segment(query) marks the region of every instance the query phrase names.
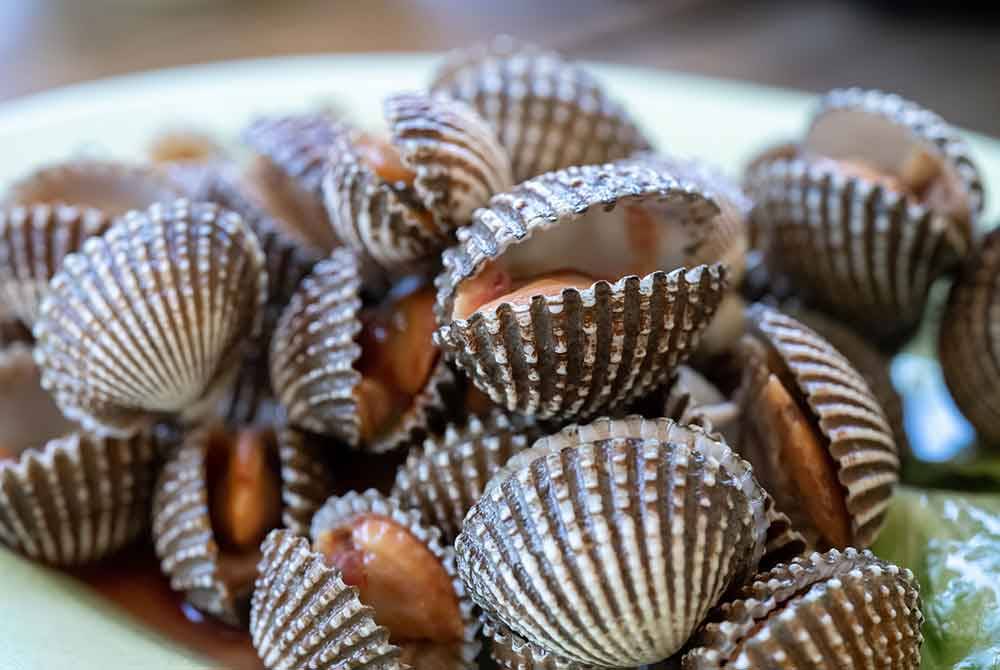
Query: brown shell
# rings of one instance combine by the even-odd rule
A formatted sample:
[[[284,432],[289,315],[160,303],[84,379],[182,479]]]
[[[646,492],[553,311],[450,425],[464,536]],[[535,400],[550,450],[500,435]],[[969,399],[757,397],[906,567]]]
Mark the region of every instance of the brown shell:
[[[776,354],[785,369],[776,373],[794,396],[801,396],[837,468],[837,476],[843,488],[854,544],[863,547],[871,546],[883,524],[893,490],[899,479],[900,462],[891,429],[879,404],[861,374],[827,341],[799,322],[771,308],[758,304],[749,308],[747,317],[751,333],[764,347],[760,350],[744,346],[748,384],[742,392],[748,401],[756,396],[761,382],[758,371],[769,369],[767,359]],[[747,419],[742,436],[741,453],[753,464],[759,480],[775,498],[778,510],[788,515],[796,527],[814,547],[821,540],[795,499],[794,489],[788,485],[782,462],[775,460],[778,455],[753,438],[753,416],[745,411]]]
[[[488,122],[511,157],[514,181],[519,182],[547,172],[576,165],[597,164],[624,158],[637,151],[650,148],[649,142],[623,108],[606,94],[599,82],[583,69],[554,53],[516,44],[503,37],[492,44],[454,53],[441,65],[430,90],[470,103]]]
[[[481,271],[485,264],[540,231],[575,223],[590,210],[642,202],[673,203],[687,228],[701,225],[719,211],[712,200],[669,177],[641,166],[623,164],[572,168],[540,176],[491,199],[489,207],[477,211],[472,224],[459,231],[459,244],[443,253],[444,270],[435,282],[438,288],[437,311],[440,328],[434,337],[471,380],[498,405],[542,419],[574,420],[625,404],[667,380],[676,366],[685,360],[713,315],[726,287],[725,270],[720,264],[653,273],[644,277],[626,276],[612,284],[600,280],[587,290],[566,289],[559,297],[536,296],[530,306],[514,307],[505,302],[491,313],[476,312],[468,319],[453,320],[452,313],[457,285]]]
[[[704,670],[766,668],[789,670],[823,667],[850,670],[856,668],[915,669],[920,668],[921,626],[924,619],[920,609],[919,585],[911,572],[876,558],[871,552],[849,548],[842,552],[835,550],[798,559],[757,576],[736,601],[725,603],[697,635],[693,649],[684,656],[684,670]]]
[[[111,223],[110,219],[98,210],[59,204],[53,205],[39,204],[26,206],[16,206],[0,212],[0,300],[8,313],[30,328],[36,321],[41,300],[48,289],[49,281],[61,266],[63,260],[68,254],[78,251],[86,239],[104,232]]]
[[[512,631],[507,627],[484,616],[483,621],[483,634],[489,645],[491,657],[498,667],[504,670],[590,670],[593,666],[583,665],[555,655],[529,642]]]
[[[202,164],[221,159],[226,153],[213,136],[195,128],[175,127],[158,132],[150,142],[147,148],[147,154],[150,161],[154,163],[169,165],[178,164]]]
[[[315,247],[327,253],[339,244],[330,225],[323,202],[323,178],[329,166],[329,154],[334,142],[344,132],[344,127],[330,117],[322,114],[304,114],[291,116],[261,118],[253,122],[242,134],[243,140],[259,157],[250,167],[244,181],[260,204],[276,219],[284,222]]]
[[[1000,385],[997,381],[1000,376],[1000,336],[995,326],[998,300],[995,288],[1000,278],[1000,233],[995,230],[985,236],[976,252],[971,256],[951,289],[946,309],[942,319],[938,351],[946,383],[958,407],[974,426],[984,442],[988,444],[1000,444]]]
[[[485,204],[494,193],[506,190],[513,184],[507,154],[497,141],[492,130],[473,109],[461,101],[415,93],[399,93],[385,100],[384,111],[391,133],[391,144],[399,154],[400,162],[414,174],[412,184],[387,182],[364,161],[357,133],[345,134],[333,145],[330,160],[332,167],[324,183],[325,200],[331,223],[344,243],[371,259],[389,274],[398,274],[436,255],[453,242],[454,230],[468,222],[474,209]]]
[[[316,512],[334,492],[334,474],[329,455],[332,447],[327,439],[286,425],[278,433],[278,443],[282,483],[282,523],[289,531],[298,535],[308,536],[312,518]]]
[[[542,432],[531,421],[497,411],[484,418],[470,417],[464,425],[448,425],[443,435],[430,437],[424,440],[422,448],[412,448],[406,461],[397,472],[391,495],[405,508],[419,509],[426,521],[440,528],[446,539],[452,542],[459,532],[466,513],[482,495],[489,480],[513,454],[529,447]]]
[[[51,205],[64,204],[84,210],[95,209],[110,219],[132,210],[145,209],[157,202],[169,202],[181,196],[181,187],[165,174],[151,167],[110,161],[90,160],[78,160],[46,166],[20,179],[10,186],[3,200],[5,206],[18,205],[27,206],[45,204]]]
[[[389,631],[374,622],[374,611],[361,603],[356,589],[345,585],[338,570],[327,566],[322,555],[312,551],[306,539],[284,530],[271,531],[262,545],[262,557],[251,603],[250,628],[252,641],[265,667],[273,670],[297,668],[350,668],[360,670],[405,670],[400,660],[400,649],[389,642]]]
[[[805,538],[793,526],[787,515],[777,510],[773,498],[767,493],[765,501],[765,512],[769,522],[765,544],[765,551],[758,564],[757,571],[763,571],[770,570],[780,563],[786,563],[806,553],[808,548]]]
[[[359,515],[371,513],[386,517],[406,529],[419,541],[425,545],[430,552],[440,563],[452,582],[464,628],[464,637],[460,645],[461,667],[471,667],[482,648],[478,636],[481,625],[473,604],[467,595],[465,588],[456,571],[454,549],[449,545],[443,543],[440,529],[425,522],[417,510],[404,510],[397,501],[386,497],[374,490],[369,490],[362,493],[352,491],[342,496],[331,497],[315,515],[311,525],[311,536],[314,542],[322,532],[343,526]]]
[[[25,344],[33,346],[33,338],[30,330],[19,321],[6,314],[0,314],[0,352],[18,343]]]
[[[267,279],[262,252],[254,234],[238,216],[209,204],[180,200],[167,205],[155,205],[145,212],[133,212],[114,224],[102,235],[88,239],[78,253],[67,256],[60,271],[53,277],[34,330],[37,342],[35,354],[43,373],[42,382],[68,417],[81,422],[86,429],[114,435],[129,435],[157,414],[179,414],[186,419],[195,419],[209,411],[217,393],[225,387],[238,364],[244,341],[258,330],[267,293]]]
[[[333,436],[354,447],[361,446],[361,423],[354,391],[362,376],[352,365],[361,357],[361,349],[355,339],[363,327],[358,317],[362,302],[358,296],[361,284],[357,257],[347,249],[338,249],[326,260],[320,262],[302,283],[279,321],[273,337],[270,362],[274,391],[287,413],[290,424],[320,434]],[[378,452],[389,451],[413,442],[417,443],[447,414],[447,403],[457,382],[453,370],[440,359],[424,388],[398,422],[364,448]]]
[[[723,443],[709,438],[701,429],[684,427],[666,419],[651,421],[633,417],[622,420],[601,419],[591,425],[570,427],[515,455],[491,481],[483,498],[470,510],[456,543],[459,571],[473,599],[491,617],[545,651],[579,663],[621,667],[661,661],[676,652],[730,584],[752,572],[764,548],[767,520],[764,513],[764,494],[748,466]]]

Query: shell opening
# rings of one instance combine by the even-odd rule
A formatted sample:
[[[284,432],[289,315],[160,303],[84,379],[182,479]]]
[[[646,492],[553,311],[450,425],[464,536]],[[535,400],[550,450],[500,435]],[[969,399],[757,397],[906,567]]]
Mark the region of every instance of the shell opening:
[[[247,428],[232,432],[220,428],[213,431],[209,437],[206,458],[206,477],[210,503],[209,510],[214,537],[220,549],[219,566],[221,579],[231,585],[248,586],[256,576],[256,564],[260,557],[259,546],[269,531],[281,526],[281,478],[276,435],[269,429]]]
[[[75,425],[63,416],[51,395],[41,387],[39,371],[27,346],[15,345],[0,353],[0,460],[15,459],[27,449],[42,446],[50,440],[63,436],[75,429]]]
[[[391,296],[382,304],[361,313],[362,328],[357,340],[361,348],[361,355],[354,365],[363,378],[353,390],[361,425],[361,438],[367,442],[397,426],[402,417],[413,405],[416,397],[427,385],[440,354],[431,339],[436,326],[433,310],[435,295],[431,287],[421,287],[403,296]]]
[[[344,583],[357,588],[362,602],[374,608],[376,622],[388,629],[393,643],[428,642],[436,644],[457,644],[463,640],[464,626],[458,600],[450,578],[441,562],[420,539],[404,526],[385,515],[374,513],[361,513],[340,526],[322,532],[315,538],[314,549],[322,554],[327,564],[340,570]]]
[[[282,225],[284,231],[294,239],[308,246],[328,252],[337,247],[338,243],[325,211],[318,199],[303,189],[291,178],[265,157],[259,156],[248,165],[242,180],[242,187],[252,199]]]
[[[495,309],[502,304],[529,305],[535,296],[558,297],[566,287],[584,291],[600,279],[612,283],[631,275],[643,277],[658,270],[669,271],[689,263],[698,249],[697,226],[690,218],[685,205],[646,201],[621,205],[609,211],[595,208],[574,222],[533,231],[525,240],[507,248],[499,258],[483,264],[475,275],[457,285],[452,315],[452,319],[466,319],[476,312]]]

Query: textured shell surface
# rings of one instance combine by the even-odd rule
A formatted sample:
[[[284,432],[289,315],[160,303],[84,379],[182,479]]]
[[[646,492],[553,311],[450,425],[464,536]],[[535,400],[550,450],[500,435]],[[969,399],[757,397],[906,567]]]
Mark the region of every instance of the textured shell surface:
[[[849,516],[852,543],[865,548],[872,543],[883,523],[893,490],[899,479],[900,462],[893,435],[882,409],[861,374],[830,343],[796,320],[772,308],[757,304],[748,309],[748,322],[751,332],[766,349],[761,353],[748,353],[748,369],[761,365],[778,376],[786,387],[808,410],[835,467]],[[792,518],[795,527],[813,543],[821,541],[796,499],[793,486],[789,486],[785,466],[774,451],[751,439],[749,429],[744,431],[743,455],[752,463],[761,482],[775,498],[779,510]],[[751,380],[743,391],[746,402],[753,401],[759,393],[758,382]],[[744,412],[746,426],[753,426],[755,415],[752,408]],[[769,369],[775,355],[784,369]]]
[[[734,601],[723,604],[699,631],[693,649],[684,656],[683,668],[690,670],[774,668],[780,670],[813,668],[852,670],[856,668],[915,669],[920,667],[921,627],[923,622],[918,583],[910,571],[876,558],[871,552],[851,548],[795,559],[756,576]]]
[[[481,649],[481,644],[478,638],[481,623],[467,594],[464,583],[457,574],[454,549],[444,542],[440,529],[423,520],[418,510],[402,508],[396,500],[386,497],[374,490],[369,490],[362,493],[352,491],[342,496],[331,497],[313,517],[310,534],[314,542],[325,531],[341,527],[360,515],[373,514],[385,517],[407,530],[417,540],[423,544],[439,562],[452,583],[463,625],[463,635],[458,652],[463,666],[468,667],[474,663]]]
[[[968,261],[951,289],[946,309],[942,319],[938,351],[946,383],[958,407],[974,426],[984,442],[988,444],[1000,444],[1000,385],[996,382],[1000,376],[1000,333],[995,326],[997,309],[1000,304],[996,287],[1000,279],[1000,232],[994,231],[984,237],[980,246]]]
[[[66,415],[99,434],[128,435],[158,414],[177,414],[192,421],[211,409],[213,401],[237,369],[244,341],[259,329],[267,294],[266,263],[255,235],[238,216],[212,205],[181,200],[126,215],[101,235],[89,238],[79,252],[67,256],[60,271],[53,277],[34,329],[36,359],[43,372],[42,381]]]
[[[768,522],[764,512],[764,494],[748,466],[723,443],[708,437],[701,429],[681,426],[667,419],[652,421],[632,417],[622,420],[601,419],[589,425],[570,427],[515,455],[492,480],[483,498],[470,510],[456,544],[459,571],[473,599],[490,616],[544,651],[581,664],[624,667],[658,662],[676,653],[733,580],[740,581],[753,571],[763,551]]]
[[[441,436],[427,437],[421,447],[411,449],[406,461],[397,472],[391,495],[401,506],[420,510],[425,520],[441,529],[446,539],[452,540],[457,536],[466,513],[482,495],[489,480],[507,461],[514,453],[529,447],[540,434],[539,428],[527,419],[496,411],[483,418],[472,416],[462,425],[449,424]]]
[[[400,649],[389,642],[389,631],[375,623],[373,610],[361,603],[356,589],[345,585],[338,570],[327,566],[322,555],[311,550],[307,540],[285,530],[273,530],[262,545],[262,556],[251,602],[250,621],[251,638],[260,658],[269,670],[290,670],[300,668],[356,668],[360,670],[404,670],[400,660]]]
[[[576,165],[597,164],[622,158],[651,146],[623,107],[608,96],[599,82],[581,67],[564,59],[557,54],[502,38],[493,43],[452,54],[439,69],[430,89],[470,103],[495,130],[500,142],[510,154],[515,183],[546,172]]]
[[[765,544],[765,551],[757,566],[757,571],[764,571],[774,568],[777,564],[787,562],[806,553],[809,548],[805,539],[792,525],[791,521],[787,515],[776,509],[773,497],[768,493],[765,500],[765,511],[769,522]]]
[[[58,204],[54,205],[39,204],[27,206],[15,206],[0,212],[0,303],[4,304],[8,313],[30,328],[36,321],[41,300],[48,288],[49,281],[58,270],[67,255],[78,250],[87,238],[104,232],[110,224],[110,219],[99,210]]]
[[[17,205],[62,204],[84,209],[96,209],[110,219],[132,210],[145,209],[158,202],[169,202],[181,196],[182,187],[163,172],[149,166],[99,160],[77,160],[45,166],[11,184],[2,200],[5,206]]]
[[[726,276],[722,265],[680,267],[673,230],[702,225],[718,213],[718,206],[693,186],[639,165],[608,165],[569,169],[540,176],[491,199],[489,207],[477,210],[472,224],[458,231],[459,244],[443,253],[444,271],[436,278],[438,330],[434,338],[482,391],[501,407],[546,419],[592,417],[607,407],[628,402],[665,381],[693,349],[725,292]],[[575,249],[571,265],[593,275],[616,277],[613,283],[600,279],[587,289],[566,288],[560,295],[534,296],[530,305],[503,303],[491,310],[477,311],[468,318],[455,318],[454,309],[457,288],[499,259],[514,272],[537,273],[566,267],[565,249]],[[647,265],[669,268],[640,277],[628,271],[634,255],[618,225],[625,209],[632,206],[662,207],[671,213],[665,231]]]
[[[330,449],[328,439],[285,425],[278,433],[278,443],[282,484],[282,523],[289,531],[302,536],[309,536],[311,521],[314,515],[332,494],[334,486],[334,468],[328,456]]]

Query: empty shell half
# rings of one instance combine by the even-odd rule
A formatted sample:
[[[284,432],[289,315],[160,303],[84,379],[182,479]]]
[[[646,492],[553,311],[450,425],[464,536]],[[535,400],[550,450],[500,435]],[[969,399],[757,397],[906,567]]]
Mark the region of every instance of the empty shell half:
[[[259,545],[268,532],[281,524],[281,479],[275,435],[268,429],[245,429],[231,431],[219,426],[204,426],[188,435],[180,449],[169,458],[160,475],[153,501],[153,540],[163,573],[170,578],[171,589],[185,594],[185,598],[197,608],[234,626],[245,626],[248,619],[249,601],[260,555]]]
[[[624,158],[637,151],[649,148],[649,143],[621,105],[611,99],[597,80],[577,64],[565,60],[557,54],[513,42],[508,38],[500,38],[490,44],[459,51],[449,55],[436,74],[430,89],[471,104],[492,127],[501,144],[510,154],[515,183],[549,172],[576,165],[597,164]]]
[[[741,391],[743,407],[740,452],[751,462],[761,483],[775,499],[777,510],[786,514],[812,547],[870,546],[881,528],[900,469],[896,445],[884,413],[861,374],[830,343],[799,322],[771,308],[756,304],[748,310],[748,334],[740,344],[744,365],[744,385]]]
[[[684,656],[684,670],[704,670],[773,668],[777,670],[800,670],[819,668],[850,670],[857,668],[914,670],[920,667],[921,627],[923,622],[918,583],[911,572],[876,558],[871,552],[848,548],[842,552],[835,550],[798,559],[756,576],[753,583],[744,588],[737,600],[723,604],[699,632],[693,649]]]
[[[390,640],[401,648],[403,662],[414,667],[467,668],[474,662],[481,646],[477,638],[480,624],[455,570],[453,549],[442,543],[440,531],[422,521],[417,510],[403,511],[395,501],[370,490],[362,494],[354,492],[330,499],[314,516],[311,531],[314,549],[330,565],[338,568],[343,582],[354,587],[361,602],[372,608],[374,621],[390,631]]]
[[[747,178],[748,191],[755,203],[753,218],[767,242],[766,259],[773,274],[786,275],[819,306],[892,346],[911,333],[922,318],[929,286],[939,277],[955,269],[971,247],[975,220],[982,205],[982,186],[964,143],[940,117],[894,95],[851,89],[830,92],[823,100],[802,143],[792,152],[775,152],[751,165]]]
[[[482,495],[489,480],[507,461],[512,455],[530,446],[541,433],[538,427],[528,420],[496,411],[483,418],[472,416],[462,425],[449,424],[443,435],[428,437],[421,447],[414,447],[410,452],[404,465],[399,468],[391,494],[403,507],[420,510],[425,520],[441,529],[446,539],[452,540],[457,536],[466,513]]]
[[[632,416],[624,420],[601,419],[591,425],[570,427],[515,455],[488,485],[485,495],[469,512],[455,546],[460,573],[472,598],[487,615],[545,651],[582,664],[623,667],[659,662],[678,651],[720,596],[732,585],[752,574],[763,551],[768,522],[764,512],[764,494],[748,466],[723,443],[708,437],[701,429],[684,427],[666,419],[651,421]]]
[[[373,451],[387,451],[424,438],[430,428],[443,421],[447,409],[446,400],[456,382],[454,372],[445,364],[431,338],[435,327],[433,312],[433,290],[413,282],[403,282],[378,305],[362,309],[357,257],[347,249],[337,249],[304,280],[282,316],[273,338],[270,363],[275,393],[287,412],[289,423],[312,432],[337,437],[353,447],[363,446]]]
[[[442,249],[454,243],[454,229],[469,222],[473,210],[486,203],[492,194],[507,190],[512,184],[509,159],[491,129],[473,109],[461,101],[415,93],[401,93],[388,97],[383,107],[390,134],[388,141],[360,130],[342,133],[331,149],[329,171],[324,182],[325,201],[331,224],[343,242],[374,262],[386,273],[397,276],[436,257]]]
[[[438,343],[476,385],[501,407],[545,419],[577,420],[628,402],[668,380],[673,370],[688,357],[713,315],[727,283],[722,265],[696,265],[686,250],[718,213],[717,204],[694,186],[639,164],[611,164],[571,168],[537,177],[491,199],[458,234],[459,244],[443,253],[444,270],[437,280]]]
[[[67,256],[44,298],[34,330],[37,342],[35,354],[43,373],[42,382],[67,416],[80,422],[86,429],[109,435],[129,435],[157,415],[178,415],[189,420],[204,415],[237,368],[244,341],[258,330],[267,294],[267,279],[263,255],[255,235],[238,216],[212,205],[181,200],[126,215],[101,235],[89,238],[79,252]]]

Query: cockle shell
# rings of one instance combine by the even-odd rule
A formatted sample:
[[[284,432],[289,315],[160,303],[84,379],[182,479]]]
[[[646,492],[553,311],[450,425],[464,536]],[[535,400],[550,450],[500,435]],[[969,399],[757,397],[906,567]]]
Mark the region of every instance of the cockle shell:
[[[343,133],[333,145],[329,159],[331,167],[324,182],[325,201],[331,224],[343,242],[373,261],[387,274],[396,274],[435,257],[444,248],[453,243],[454,229],[468,222],[474,209],[485,204],[494,193],[506,190],[513,184],[508,157],[492,130],[474,110],[463,102],[442,97],[413,93],[401,93],[389,97],[384,103],[384,112],[390,131],[392,149],[398,152],[399,163],[413,174],[412,184],[388,181],[366,162],[359,132]]]
[[[258,330],[267,294],[267,279],[263,255],[254,234],[238,216],[212,205],[181,200],[131,213],[111,226],[104,234],[87,240],[80,252],[67,256],[60,271],[53,277],[35,326],[36,358],[43,372],[42,381],[67,416],[82,423],[86,429],[109,435],[129,435],[158,414],[177,414],[192,420],[205,412],[236,369],[245,339]]]
[[[290,531],[298,535],[308,536],[313,516],[334,492],[334,467],[330,460],[331,447],[329,439],[285,425],[278,433],[278,444],[282,484],[282,524]]]
[[[389,642],[389,631],[375,623],[373,609],[362,604],[355,588],[345,585],[338,570],[327,566],[322,555],[311,550],[307,540],[285,530],[273,530],[262,545],[262,557],[251,603],[250,628],[253,644],[265,666],[271,670],[291,670],[297,668],[350,668],[360,670],[405,670],[400,660],[400,649]]]
[[[361,356],[361,348],[355,339],[363,328],[359,316],[361,307],[358,257],[345,247],[334,251],[329,258],[316,265],[312,273],[304,279],[279,322],[273,337],[270,362],[272,382],[276,396],[284,407],[291,425],[320,434],[333,436],[354,447],[361,446],[361,419],[354,393],[363,376],[352,366]],[[443,361],[439,361],[424,388],[414,399],[410,408],[372,443],[363,446],[374,451],[389,451],[410,442],[422,440],[428,429],[447,414],[447,399],[456,383],[454,372]]]
[[[716,430],[730,438],[737,435],[739,407],[728,398],[710,381],[693,368],[682,364],[678,369],[674,379],[667,390],[661,413],[665,417],[671,418],[684,425],[697,424],[709,431]]]
[[[459,284],[476,276],[493,260],[506,257],[531,238],[542,238],[556,245],[545,258],[564,267],[573,260],[560,255],[577,243],[568,236],[575,229],[597,234],[587,214],[638,204],[668,204],[684,237],[719,213],[716,204],[693,187],[644,166],[622,164],[578,167],[543,175],[491,199],[489,206],[475,212],[473,223],[458,231],[459,244],[443,253],[444,272],[437,278],[438,343],[472,381],[498,405],[542,419],[572,420],[625,404],[665,381],[696,346],[699,336],[710,321],[727,285],[722,265],[674,266],[641,277],[625,275],[612,283],[602,280],[585,290],[565,288],[559,296],[534,296],[530,305],[501,304],[489,312],[477,311],[468,318],[455,320],[453,310]],[[614,255],[613,249],[598,247],[603,259]],[[594,245],[624,244],[603,238]]]
[[[1000,336],[995,325],[999,300],[995,288],[1000,278],[1000,232],[992,231],[983,238],[979,247],[966,263],[951,290],[945,312],[941,322],[938,351],[946,383],[957,405],[977,430],[983,442],[990,444],[1000,444],[1000,386],[997,382],[1000,365]]]
[[[0,542],[33,559],[60,566],[78,565],[102,559],[131,542],[147,527],[150,500],[156,464],[156,449],[148,432],[127,440],[99,439],[78,431],[64,419],[40,386],[39,375],[28,346],[17,343],[0,353],[0,451],[9,452],[6,459],[0,453]]]
[[[723,604],[699,632],[693,649],[684,656],[684,670],[758,669],[797,670],[820,668],[851,670],[857,668],[914,669],[920,668],[921,627],[924,619],[920,607],[919,585],[911,572],[876,558],[871,552],[848,548],[842,552],[835,550],[798,559],[756,576],[754,582],[743,589],[739,599]]]
[[[723,443],[709,438],[701,429],[681,426],[668,419],[653,421],[633,417],[623,420],[602,419],[587,426],[575,426],[537,442],[533,448],[518,453],[490,483],[483,498],[469,512],[455,546],[459,571],[472,598],[486,614],[545,651],[579,663],[621,667],[661,661],[678,651],[722,593],[753,571],[763,551],[768,522],[764,512],[764,494],[748,466]]]
[[[482,495],[489,480],[507,461],[513,454],[529,447],[536,438],[541,436],[541,430],[529,420],[496,411],[485,417],[471,417],[462,425],[449,424],[443,435],[428,437],[420,448],[412,448],[406,461],[398,470],[391,494],[404,508],[419,509],[426,521],[440,528],[447,539],[452,540],[457,536],[466,513]]]
[[[557,54],[500,38],[491,44],[453,53],[441,64],[430,89],[470,103],[493,128],[501,144],[510,154],[515,183],[547,172],[577,165],[598,164],[626,157],[637,151],[649,148],[649,142],[623,108],[606,94],[600,83],[581,67],[565,60]]]
[[[806,539],[792,525],[791,521],[786,514],[776,509],[773,497],[769,493],[765,500],[765,510],[769,523],[765,543],[765,551],[757,566],[757,571],[765,571],[774,567],[779,563],[785,563],[804,554],[808,549]]]
[[[274,218],[284,222],[299,234],[302,240],[327,253],[340,244],[330,225],[323,202],[323,178],[329,167],[330,152],[335,140],[345,132],[345,126],[325,114],[304,114],[293,116],[267,117],[256,120],[243,132],[242,139],[259,157],[250,167],[243,181],[255,198]]]
[[[819,306],[893,347],[913,331],[922,318],[929,288],[937,278],[955,269],[970,248],[975,218],[982,206],[982,187],[963,141],[936,115],[894,95],[853,89],[827,94],[798,152],[776,151],[755,162],[747,173],[747,189],[755,203],[753,219],[768,245],[764,252],[771,274],[788,276]],[[914,154],[939,171],[940,193],[917,197],[866,174],[855,174],[838,161],[863,161],[894,176]]]
[[[861,374],[830,343],[799,322],[769,307],[754,305],[748,311],[748,325],[753,341],[745,339],[742,354],[745,358],[745,386],[741,391],[744,403],[740,453],[751,462],[761,483],[775,498],[777,509],[791,518],[794,528],[802,533],[813,547],[828,544],[830,538],[823,538],[800,504],[795,482],[791,482],[780,453],[761,432],[767,428],[758,424],[753,402],[759,397],[768,374],[774,373],[789,392],[809,414],[808,419],[826,447],[835,470],[850,521],[851,544],[866,548],[874,541],[883,523],[894,487],[899,479],[900,463],[895,443],[884,413]],[[779,362],[779,369],[773,369],[775,361]]]
[[[30,328],[35,323],[42,298],[47,291],[50,279],[59,270],[65,256],[78,250],[87,238],[103,233],[112,221],[99,210],[59,204],[38,204],[27,206],[17,206],[0,211],[0,303],[4,304],[9,314]]]

